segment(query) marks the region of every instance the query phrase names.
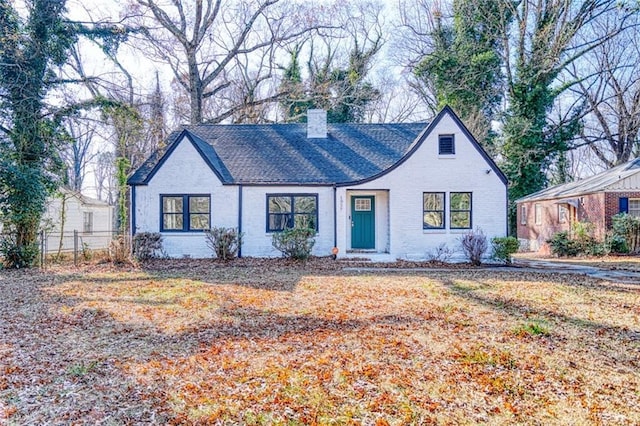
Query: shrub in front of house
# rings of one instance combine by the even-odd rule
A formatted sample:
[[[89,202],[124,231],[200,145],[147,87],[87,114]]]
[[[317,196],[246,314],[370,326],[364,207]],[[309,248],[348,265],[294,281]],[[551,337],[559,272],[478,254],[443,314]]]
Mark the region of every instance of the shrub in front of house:
[[[162,249],[162,237],[160,233],[148,232],[143,232],[139,233],[136,233],[133,238],[133,254],[136,259],[142,261],[154,258],[159,257]]]
[[[238,232],[236,228],[215,227],[205,232],[206,245],[211,249],[217,258],[223,260],[230,260],[235,258],[241,246],[242,242],[243,233]]]
[[[616,215],[612,216],[612,240],[615,240],[616,247],[613,243],[611,246],[612,251],[620,253],[640,253],[640,218],[625,213],[621,213]]]
[[[283,256],[299,260],[304,260],[310,257],[312,249],[315,243],[315,230],[307,228],[297,227],[298,228],[287,229],[281,232],[274,233],[272,237],[272,244],[274,248],[281,252]]]
[[[577,222],[572,225],[571,232],[563,231],[557,233],[547,242],[550,246],[552,254],[561,257],[590,256],[603,256],[609,254],[611,246],[609,240],[599,241],[593,236],[593,224],[586,222]]]
[[[481,264],[482,257],[486,252],[488,248],[488,244],[487,237],[481,229],[471,230],[460,238],[460,244],[465,257],[469,260],[471,264],[477,266]]]
[[[493,258],[500,261],[504,262],[507,264],[511,264],[512,260],[512,255],[518,251],[519,247],[518,239],[512,236],[506,237],[496,237],[491,240],[493,251]]]

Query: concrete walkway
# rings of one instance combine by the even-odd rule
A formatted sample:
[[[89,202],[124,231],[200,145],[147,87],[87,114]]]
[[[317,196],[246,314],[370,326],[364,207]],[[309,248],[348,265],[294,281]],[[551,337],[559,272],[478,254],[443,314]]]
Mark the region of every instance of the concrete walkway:
[[[564,273],[586,275],[594,278],[624,283],[635,284],[640,284],[640,272],[616,269],[609,269],[571,263],[566,263],[555,261],[546,261],[542,259],[535,259],[519,258],[514,260],[514,266],[539,272],[558,273]]]
[[[500,271],[523,272],[582,275],[622,284],[631,284],[640,286],[640,272],[624,270],[613,270],[591,266],[538,259],[516,258],[513,262],[513,266],[495,265],[486,264],[486,266],[472,269],[478,271]],[[367,272],[400,272],[404,271],[425,272],[451,272],[460,271],[460,269],[438,268],[413,268],[409,269],[390,267],[386,268],[382,267],[345,267],[344,271]]]

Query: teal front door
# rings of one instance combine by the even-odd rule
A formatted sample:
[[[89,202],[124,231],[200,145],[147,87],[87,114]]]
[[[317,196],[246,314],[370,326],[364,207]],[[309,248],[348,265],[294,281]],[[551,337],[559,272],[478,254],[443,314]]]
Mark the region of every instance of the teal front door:
[[[351,240],[351,245],[352,249],[375,249],[375,196],[351,196],[351,223],[352,227]]]

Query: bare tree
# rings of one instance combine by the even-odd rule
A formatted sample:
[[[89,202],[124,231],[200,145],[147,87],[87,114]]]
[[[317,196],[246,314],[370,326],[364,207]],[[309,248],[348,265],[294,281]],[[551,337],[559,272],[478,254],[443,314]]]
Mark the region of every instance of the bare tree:
[[[65,127],[70,137],[69,142],[61,151],[61,156],[64,161],[67,168],[67,179],[69,188],[77,192],[81,192],[87,171],[87,166],[95,157],[95,153],[92,152],[95,130],[94,126],[89,125],[87,121],[76,118],[68,119]]]
[[[640,155],[640,76],[637,65],[640,60],[640,42],[636,24],[640,19],[636,16],[634,25],[626,29],[616,37],[608,40],[588,54],[579,66],[575,65],[571,67],[571,75],[578,83],[574,88],[575,93],[585,103],[585,115],[577,146],[586,145],[606,169],[628,161]],[[596,33],[606,32],[611,23],[593,28]]]

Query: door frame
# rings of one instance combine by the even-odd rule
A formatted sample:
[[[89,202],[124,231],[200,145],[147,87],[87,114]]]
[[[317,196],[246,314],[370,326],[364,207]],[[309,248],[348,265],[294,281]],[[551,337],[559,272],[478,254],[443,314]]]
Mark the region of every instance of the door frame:
[[[376,227],[376,196],[368,194],[366,195],[362,195],[352,194],[350,198],[350,218],[351,238],[350,245],[352,250],[376,250]],[[355,217],[356,199],[366,199],[370,200],[370,208],[369,212],[371,225],[369,231],[371,234],[371,246],[367,247],[354,247],[354,229],[356,225]]]

